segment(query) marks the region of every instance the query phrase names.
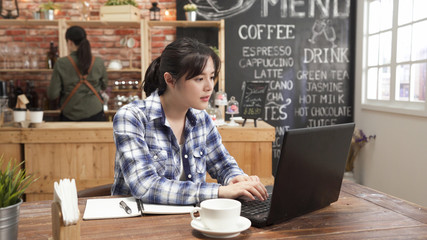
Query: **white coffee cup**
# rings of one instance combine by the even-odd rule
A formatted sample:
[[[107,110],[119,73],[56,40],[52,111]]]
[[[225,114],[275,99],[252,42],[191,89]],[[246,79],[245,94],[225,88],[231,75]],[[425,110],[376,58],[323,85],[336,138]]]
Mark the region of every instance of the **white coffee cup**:
[[[24,122],[26,119],[26,110],[24,109],[14,109],[13,112],[14,122]]]
[[[33,123],[41,123],[43,120],[43,111],[39,110],[41,111],[32,111],[34,110],[30,111],[30,122]]]
[[[211,199],[201,202],[200,207],[195,207],[190,213],[193,220],[197,221],[201,221],[202,225],[211,230],[219,230],[223,231],[232,230],[237,228],[237,224],[240,216],[241,210],[241,204],[239,201],[231,199],[220,198],[218,199]],[[195,217],[194,214],[195,212],[199,212],[200,217]]]

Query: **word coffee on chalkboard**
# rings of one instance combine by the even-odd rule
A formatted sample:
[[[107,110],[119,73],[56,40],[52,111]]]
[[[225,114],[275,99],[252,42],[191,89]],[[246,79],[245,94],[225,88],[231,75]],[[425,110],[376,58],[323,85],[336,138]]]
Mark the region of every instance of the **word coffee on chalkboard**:
[[[268,90],[268,82],[250,81],[252,82],[243,82],[242,87],[243,91],[241,103],[241,107],[242,117],[244,120],[243,127],[247,119],[254,119],[254,123],[256,127],[256,119],[260,118],[263,114],[266,97]]]

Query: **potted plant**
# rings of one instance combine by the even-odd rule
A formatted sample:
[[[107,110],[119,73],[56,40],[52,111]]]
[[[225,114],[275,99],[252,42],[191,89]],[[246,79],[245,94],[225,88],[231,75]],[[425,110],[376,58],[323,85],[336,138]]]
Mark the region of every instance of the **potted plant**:
[[[17,239],[18,234],[18,230],[19,208],[23,201],[21,198],[25,191],[30,185],[35,180],[32,175],[26,175],[25,170],[21,169],[23,162],[16,164],[16,161],[10,160],[6,167],[1,167],[3,166],[3,154],[0,157],[0,168],[1,166],[0,174],[0,233],[1,239]]]
[[[139,20],[140,18],[140,13],[139,9],[135,0],[108,0],[105,4],[104,6],[101,6],[100,11],[100,19],[104,21],[126,21]]]
[[[185,12],[186,18],[189,21],[196,21],[196,20],[197,12],[196,14],[197,9],[197,5],[193,4],[185,4],[183,8]]]
[[[108,0],[105,4],[105,6],[123,5],[131,5],[137,7],[137,5],[135,1],[133,0]]]
[[[355,128],[354,132],[353,133],[350,147],[349,152],[346,163],[345,172],[345,177],[351,181],[355,181],[353,175],[354,163],[360,150],[368,143],[372,140],[376,140],[376,135],[372,135],[366,136],[362,129]]]
[[[50,20],[54,20],[54,15],[56,10],[60,10],[60,5],[54,3],[50,1],[49,2],[41,4],[40,6],[40,10],[39,10],[42,16],[43,14],[44,18],[45,19]]]
[[[211,49],[219,56],[220,55],[219,50],[216,46],[210,46]]]

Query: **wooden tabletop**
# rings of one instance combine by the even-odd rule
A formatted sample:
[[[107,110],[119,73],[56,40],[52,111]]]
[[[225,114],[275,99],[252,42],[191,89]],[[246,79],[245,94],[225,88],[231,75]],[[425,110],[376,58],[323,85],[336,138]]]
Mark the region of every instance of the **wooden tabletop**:
[[[302,216],[283,223],[263,228],[251,228],[241,233],[236,239],[276,239],[299,238],[322,239],[365,239],[369,238],[382,239],[427,239],[427,209],[422,207],[354,183],[344,181],[338,201],[325,208]],[[190,226],[191,218],[189,214],[183,215],[152,215],[133,218],[81,221],[81,239],[205,239],[206,237]],[[23,203],[21,206],[18,239],[47,239],[52,237],[51,228],[51,201],[38,201],[40,202]],[[79,206],[82,214],[84,211],[86,199],[79,199]]]

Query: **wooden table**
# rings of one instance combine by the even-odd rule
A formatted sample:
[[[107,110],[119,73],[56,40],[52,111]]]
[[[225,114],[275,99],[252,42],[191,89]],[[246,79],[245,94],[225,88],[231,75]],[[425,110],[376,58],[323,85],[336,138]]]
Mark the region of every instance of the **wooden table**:
[[[427,209],[357,184],[344,181],[338,201],[325,208],[302,216],[283,223],[259,229],[252,227],[239,235],[236,239],[285,239],[289,238],[332,239],[365,239],[369,238],[382,239],[427,239]],[[81,221],[81,239],[205,239],[206,237],[190,226],[191,218],[189,214],[182,215],[154,215],[134,218]],[[51,214],[50,201],[38,201],[22,204],[20,217],[18,239],[47,239],[51,236]],[[80,213],[84,213],[86,199],[79,199]]]

